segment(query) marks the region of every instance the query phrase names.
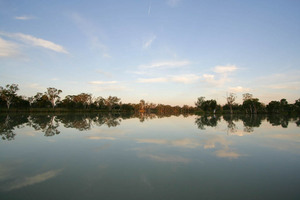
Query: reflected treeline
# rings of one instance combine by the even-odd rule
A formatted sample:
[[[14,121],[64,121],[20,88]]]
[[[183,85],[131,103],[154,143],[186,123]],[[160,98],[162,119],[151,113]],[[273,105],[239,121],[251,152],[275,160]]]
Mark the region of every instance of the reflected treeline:
[[[243,123],[243,132],[248,133],[249,133],[253,132],[255,127],[260,127],[261,123],[266,120],[273,126],[280,126],[287,129],[289,122],[297,123],[295,124],[300,127],[300,118],[291,117],[282,115],[222,115],[223,119],[227,122],[227,132],[230,134],[234,134],[238,132],[238,128],[236,124],[237,122],[242,121]],[[219,115],[214,115],[210,116],[202,115],[204,116],[200,116],[196,117],[195,122],[199,129],[205,130],[205,127],[216,127],[221,120],[221,116]]]
[[[73,128],[82,131],[90,130],[95,126],[115,127],[121,124],[122,120],[133,118],[138,118],[140,122],[144,122],[148,120],[173,116],[171,115],[162,115],[142,113],[136,113],[132,114],[126,113],[89,113],[91,114],[53,115],[38,114],[32,115],[25,114],[7,115],[0,115],[0,135],[3,140],[13,140],[16,134],[16,129],[26,126],[31,127],[35,130],[44,133],[44,136],[53,136],[61,133],[58,127],[62,126],[66,128]],[[202,116],[196,116],[195,123],[198,128],[203,130],[207,127],[216,127],[223,118],[227,123],[227,132],[230,134],[240,134],[236,122],[243,121],[243,131],[247,133],[253,132],[254,128],[260,126],[263,120],[266,120],[274,126],[282,126],[283,128],[287,128],[290,122],[294,123],[298,126],[300,126],[300,121],[299,117],[295,118],[287,117],[289,116],[273,115],[268,116],[266,115],[215,115],[209,116],[206,115]],[[183,117],[189,116],[187,113]]]
[[[4,140],[13,140],[15,136],[14,130],[23,126],[28,122],[28,116],[24,115],[17,115],[13,116],[5,115],[0,115],[0,135],[3,141]]]
[[[0,133],[2,140],[13,140],[15,136],[15,129],[25,126],[32,127],[34,130],[43,132],[45,136],[53,136],[61,133],[58,127],[63,126],[66,128],[74,128],[80,131],[84,131],[89,130],[94,126],[105,126],[109,128],[117,126],[121,124],[122,120],[133,118],[139,118],[140,122],[142,122],[156,118],[169,117],[173,115],[160,115],[141,113],[136,113],[132,114],[128,113],[110,113],[106,112],[101,114],[97,113],[64,115],[64,114],[59,115],[49,114],[18,115],[0,115]]]
[[[58,134],[61,132],[58,130],[59,124],[59,120],[56,116],[46,115],[40,115],[34,116],[34,115],[28,117],[28,126],[33,127],[35,130],[44,132],[45,134],[45,136],[53,136]]]

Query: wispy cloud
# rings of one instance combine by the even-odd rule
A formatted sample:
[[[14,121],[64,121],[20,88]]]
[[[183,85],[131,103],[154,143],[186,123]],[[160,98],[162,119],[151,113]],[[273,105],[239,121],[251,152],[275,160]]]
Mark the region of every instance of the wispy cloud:
[[[162,68],[173,68],[182,67],[190,64],[190,61],[184,60],[182,61],[166,61],[158,62],[150,64],[144,65],[140,65],[139,68],[144,69]]]
[[[103,75],[107,77],[112,77],[112,74],[109,72],[104,71],[99,69],[100,70],[96,70],[96,72]]]
[[[212,70],[216,73],[226,73],[236,71],[238,68],[234,65],[228,65],[224,66],[218,66],[214,67],[214,70]]]
[[[255,80],[255,83],[261,87],[268,90],[272,89],[273,90],[283,91],[292,90],[300,90],[300,70],[287,70],[281,73],[272,74],[260,77]]]
[[[235,93],[244,92],[249,92],[250,90],[250,88],[245,88],[241,86],[236,86],[238,87],[230,87],[229,90],[231,92],[237,92]]]
[[[172,7],[174,7],[178,5],[181,0],[167,0],[167,4]]]
[[[202,80],[212,86],[221,86],[225,84],[225,83],[230,81],[230,79],[226,76],[219,77],[218,79],[214,76],[216,75],[210,74],[203,74],[202,76]]]
[[[169,80],[166,78],[161,77],[159,78],[139,78],[137,81],[137,82],[142,83],[159,83],[166,82]]]
[[[75,23],[78,28],[86,37],[87,38],[92,49],[100,50],[101,53],[103,58],[111,58],[112,56],[108,53],[108,49],[106,45],[104,43],[104,35],[103,31],[96,26],[89,20],[85,18],[79,14],[75,12],[74,12],[72,13],[71,13],[70,17],[74,23]]]
[[[90,81],[89,84],[99,85],[114,84],[119,82],[116,81]]]
[[[101,84],[99,85],[94,85],[96,86],[92,89],[96,92],[112,92],[123,91],[128,90],[128,88],[122,85],[106,84]]]
[[[141,83],[157,83],[170,82],[174,82],[188,84],[193,83],[199,80],[200,80],[201,76],[200,76],[193,74],[184,74],[180,75],[170,75],[165,77],[147,78],[140,78],[136,81],[138,82]]]
[[[148,15],[152,14],[151,13],[151,10],[152,2],[150,1],[148,9]]]
[[[42,86],[37,83],[34,83],[30,84],[26,87],[33,89],[41,91],[41,90],[45,90],[45,87]]]
[[[20,33],[8,33],[0,32],[0,35],[15,39],[23,42],[29,45],[33,46],[37,46],[52,50],[57,52],[62,53],[69,54],[69,52],[62,46],[54,43],[50,41],[39,38],[33,36]]]
[[[36,18],[32,16],[22,15],[24,16],[15,16],[14,19],[19,20],[30,20]]]
[[[7,41],[1,38],[0,39],[0,57],[12,57],[17,55],[18,53],[19,55],[18,46],[18,45],[12,42]]]
[[[172,76],[171,79],[172,81],[186,84],[193,83],[199,80],[201,77],[197,75],[193,74],[183,74],[185,75],[180,75]]]
[[[152,36],[147,40],[143,43],[143,49],[147,49],[151,47],[151,45],[154,41],[156,38],[156,36],[154,35]]]
[[[276,84],[267,85],[266,87],[272,89],[281,90],[279,89],[295,90],[300,90],[300,82],[296,82],[298,81],[294,82],[288,82],[284,83]]]
[[[104,53],[102,56],[105,58],[111,58],[112,56],[107,53]]]

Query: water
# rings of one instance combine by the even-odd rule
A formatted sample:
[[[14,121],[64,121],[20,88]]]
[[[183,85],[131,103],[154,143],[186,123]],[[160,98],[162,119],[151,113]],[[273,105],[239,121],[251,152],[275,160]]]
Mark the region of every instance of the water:
[[[2,139],[0,143],[0,199],[105,199],[263,199],[300,199],[300,121],[296,118],[284,118],[277,116],[247,116],[201,117],[193,115],[187,116],[141,116],[101,115],[97,114],[89,115],[74,114],[70,115],[22,115],[0,115],[0,132]]]

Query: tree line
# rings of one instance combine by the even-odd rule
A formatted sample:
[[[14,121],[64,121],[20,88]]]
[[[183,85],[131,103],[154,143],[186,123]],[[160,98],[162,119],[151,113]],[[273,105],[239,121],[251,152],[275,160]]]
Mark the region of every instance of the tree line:
[[[233,93],[231,93],[225,97],[227,103],[224,105],[219,105],[215,99],[205,100],[205,97],[199,97],[195,103],[195,106],[184,105],[181,107],[162,104],[156,104],[148,102],[142,99],[139,103],[122,103],[121,98],[114,96],[110,96],[106,98],[100,96],[96,97],[89,93],[82,93],[75,95],[68,95],[62,100],[60,96],[62,90],[51,87],[47,88],[45,92],[43,93],[38,92],[36,95],[29,97],[18,95],[17,92],[19,88],[17,84],[9,84],[4,87],[0,86],[0,106],[1,110],[8,110],[12,107],[16,110],[28,109],[33,110],[43,109],[45,108],[75,110],[89,110],[115,112],[115,111],[122,112],[156,113],[161,114],[200,113],[198,114],[205,113],[214,114],[219,113],[240,114],[257,114],[261,113],[280,114],[300,113],[300,98],[291,104],[284,98],[279,101],[272,101],[265,105],[264,103],[260,102],[258,98],[254,98],[252,94],[248,93],[243,94],[243,103],[241,104],[236,103],[237,96]]]
[[[241,104],[236,103],[237,96],[233,93],[231,93],[225,97],[227,103],[222,106],[217,104],[216,100],[210,99],[212,100],[205,100],[205,97],[199,97],[195,103],[196,107],[201,109],[205,113],[214,113],[220,112],[218,113],[237,114],[247,114],[251,115],[256,114],[293,114],[300,114],[300,98],[291,104],[284,98],[279,101],[274,100],[270,102],[266,105],[264,103],[260,102],[258,98],[254,98],[252,94],[248,93],[243,94],[243,103]]]

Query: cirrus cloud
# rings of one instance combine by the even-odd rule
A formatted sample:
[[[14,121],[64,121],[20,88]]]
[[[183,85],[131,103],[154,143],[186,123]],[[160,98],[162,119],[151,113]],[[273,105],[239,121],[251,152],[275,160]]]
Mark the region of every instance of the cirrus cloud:
[[[70,54],[69,53],[63,46],[56,44],[53,42],[39,38],[29,35],[21,33],[10,33],[0,32],[0,35],[8,37],[13,39],[18,40],[29,45],[34,46],[42,47],[60,53]]]
[[[7,41],[1,38],[0,39],[0,57],[10,57],[14,56],[18,54],[18,45],[12,42]]]
[[[140,78],[136,81],[138,82],[141,83],[159,83],[166,82],[169,80],[166,78],[160,77],[158,78]]]
[[[15,16],[14,19],[19,20],[30,20],[36,18],[32,16],[22,15],[24,16]]]
[[[225,66],[215,66],[213,70],[215,73],[222,73],[220,74],[225,73],[232,72],[237,70],[238,68],[234,65],[227,65]]]
[[[90,81],[89,84],[99,85],[112,84],[119,83],[116,81]]]
[[[185,66],[190,64],[190,61],[184,60],[182,61],[163,61],[150,64],[144,65],[140,65],[139,68],[145,69],[162,68],[175,68]]]

